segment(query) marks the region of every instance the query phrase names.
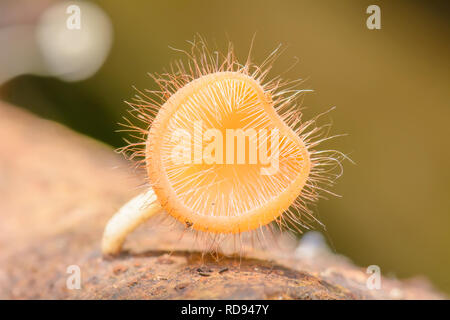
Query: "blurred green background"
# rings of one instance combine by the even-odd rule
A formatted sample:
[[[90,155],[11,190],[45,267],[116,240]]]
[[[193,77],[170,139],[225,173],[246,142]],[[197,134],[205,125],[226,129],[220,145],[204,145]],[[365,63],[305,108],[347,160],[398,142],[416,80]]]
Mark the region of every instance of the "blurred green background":
[[[251,39],[255,32],[254,60],[260,61],[281,42],[289,47],[276,64],[273,74],[286,70],[298,58],[299,62],[285,77],[306,79],[303,87],[315,89],[304,101],[306,119],[337,105],[330,117],[333,122],[333,133],[349,133],[348,137],[336,139],[327,145],[349,154],[356,164],[345,163],[345,175],[334,190],[343,196],[318,203],[318,215],[327,227],[327,235],[336,251],[345,255],[361,266],[379,265],[384,274],[405,277],[424,275],[440,288],[450,293],[450,148],[449,9],[445,1],[324,1],[263,1],[213,1],[131,1],[105,0],[96,2],[111,18],[114,31],[114,40],[110,54],[99,72],[87,80],[70,84],[53,78],[23,76],[13,79],[0,88],[1,98],[117,147],[123,145],[122,136],[115,132],[127,106],[122,102],[134,94],[132,85],[141,88],[156,88],[146,72],[159,72],[180,55],[168,47],[187,48],[186,40],[191,40],[198,33],[223,48],[227,39],[233,40],[239,58],[246,58]],[[382,30],[368,30],[366,26],[366,7],[377,3],[381,8]]]

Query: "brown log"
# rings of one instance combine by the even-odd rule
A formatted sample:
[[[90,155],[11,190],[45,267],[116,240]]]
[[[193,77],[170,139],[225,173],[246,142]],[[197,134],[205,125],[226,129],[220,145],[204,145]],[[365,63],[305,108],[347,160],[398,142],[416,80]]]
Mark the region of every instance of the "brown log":
[[[434,289],[423,279],[403,281],[383,277],[381,290],[369,290],[366,286],[367,274],[364,269],[353,265],[349,260],[322,247],[313,252],[313,256],[292,249],[281,251],[256,251],[245,257],[221,257],[217,258],[195,251],[189,239],[179,240],[179,232],[149,231],[154,225],[149,224],[138,229],[127,241],[124,253],[117,258],[103,259],[100,250],[100,242],[104,226],[108,218],[131,197],[140,191],[144,180],[140,174],[129,169],[130,165],[109,147],[74,132],[58,124],[39,118],[17,108],[0,102],[0,136],[2,140],[0,157],[0,298],[5,299],[398,299],[438,299],[446,297]],[[82,283],[81,289],[69,290],[66,284],[69,275],[66,268],[71,265],[80,266]]]

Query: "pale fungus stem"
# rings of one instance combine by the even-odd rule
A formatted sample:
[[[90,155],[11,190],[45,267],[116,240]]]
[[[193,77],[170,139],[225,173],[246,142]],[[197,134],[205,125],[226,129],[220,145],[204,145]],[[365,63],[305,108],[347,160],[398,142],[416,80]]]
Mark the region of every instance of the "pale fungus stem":
[[[141,224],[157,213],[161,211],[162,209],[157,200],[152,188],[149,189],[149,190],[135,197],[125,204],[108,222],[103,233],[102,244],[102,253],[105,255],[117,255],[121,250],[127,236]]]

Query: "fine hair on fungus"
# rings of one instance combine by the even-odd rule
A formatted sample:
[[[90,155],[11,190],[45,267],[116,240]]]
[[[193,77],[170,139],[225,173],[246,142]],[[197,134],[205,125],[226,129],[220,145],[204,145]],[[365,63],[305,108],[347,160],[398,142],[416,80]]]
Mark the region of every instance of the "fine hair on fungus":
[[[158,86],[158,90],[137,90],[136,96],[129,102],[131,119],[126,119],[125,128],[133,139],[121,151],[147,171],[149,190],[126,204],[108,223],[103,240],[103,253],[110,254],[118,253],[127,234],[157,212],[161,212],[174,221],[178,221],[208,243],[207,250],[217,251],[223,241],[232,235],[240,241],[245,234],[260,240],[278,230],[287,229],[297,232],[310,229],[317,223],[321,224],[308,206],[327,193],[333,194],[329,189],[343,172],[341,162],[346,156],[339,151],[318,149],[321,143],[336,136],[328,136],[329,126],[317,126],[319,116],[304,122],[299,104],[303,94],[308,91],[300,88],[301,80],[285,80],[280,76],[269,76],[274,62],[282,52],[278,46],[260,65],[251,61],[251,46],[245,63],[239,62],[230,43],[225,54],[210,49],[200,36],[190,43],[190,50],[182,51],[186,58],[174,62],[166,73],[150,75]]]

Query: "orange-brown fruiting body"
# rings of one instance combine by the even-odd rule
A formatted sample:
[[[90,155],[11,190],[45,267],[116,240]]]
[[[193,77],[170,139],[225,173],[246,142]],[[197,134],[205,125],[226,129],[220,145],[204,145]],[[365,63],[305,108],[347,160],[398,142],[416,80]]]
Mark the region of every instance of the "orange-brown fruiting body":
[[[183,87],[170,97],[161,108],[153,122],[147,138],[146,159],[148,175],[161,206],[172,216],[196,230],[218,233],[238,233],[253,230],[272,222],[288,209],[301,192],[309,176],[311,164],[309,152],[301,139],[280,117],[275,110],[270,96],[256,80],[244,73],[223,71],[201,76]],[[279,171],[272,175],[260,175],[261,165],[251,164],[173,164],[170,153],[173,147],[171,136],[175,130],[180,128],[191,131],[193,121],[202,121],[206,127],[216,128],[224,132],[227,129],[248,128],[272,130],[277,127],[280,134]]]
[[[267,79],[273,63],[280,53],[278,48],[271,53],[266,60],[257,65],[250,61],[250,53],[245,64],[238,63],[231,45],[225,55],[209,50],[204,41],[193,41],[191,52],[183,51],[188,58],[186,62],[176,61],[166,73],[152,75],[160,90],[139,92],[130,103],[130,114],[142,124],[137,125],[128,120],[125,126],[138,141],[127,145],[122,150],[132,159],[139,159],[146,169],[150,186],[156,195],[157,208],[161,208],[189,228],[216,236],[222,234],[238,234],[271,226],[270,222],[301,232],[319,222],[308,208],[309,203],[317,201],[323,192],[332,194],[328,189],[342,173],[341,161],[347,157],[336,150],[316,150],[320,143],[333,137],[328,136],[328,126],[317,126],[316,121],[320,115],[313,119],[303,122],[297,99],[307,90],[298,89],[300,80],[287,81],[278,76]],[[204,129],[214,128],[223,133],[228,129],[278,129],[280,138],[279,159],[279,169],[274,175],[260,175],[261,164],[175,163],[171,160],[170,153],[174,146],[173,134],[178,128],[192,132],[193,124],[200,120]]]

